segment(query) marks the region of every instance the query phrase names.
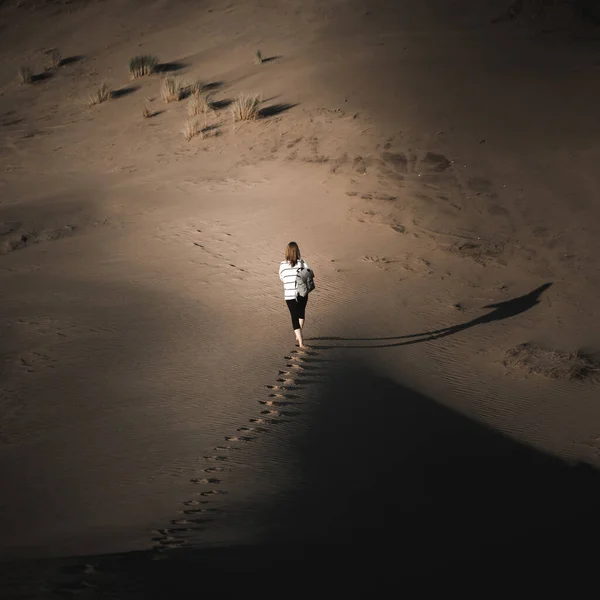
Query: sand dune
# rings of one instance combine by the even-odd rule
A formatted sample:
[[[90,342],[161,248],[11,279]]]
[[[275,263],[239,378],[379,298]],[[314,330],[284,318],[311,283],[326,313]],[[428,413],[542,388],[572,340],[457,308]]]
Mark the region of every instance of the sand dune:
[[[183,596],[198,574],[271,576],[276,583],[304,572],[305,580],[353,587],[343,573],[355,572],[357,590],[373,577],[449,574],[470,565],[493,574],[499,566],[533,575],[543,563],[569,570],[590,560],[584,549],[599,525],[594,513],[599,486],[598,327],[598,140],[594,7],[579,12],[565,3],[452,2],[258,1],[246,2],[95,2],[5,2],[0,5],[0,464],[0,549],[6,597],[39,598],[71,591],[95,597]],[[289,240],[296,239],[316,273],[317,290],[310,296],[306,334],[311,352],[296,350],[276,270]],[[505,357],[528,343],[561,357],[581,351],[592,366],[581,381],[547,377]],[[198,117],[205,134],[185,140],[188,100],[164,103],[159,90],[164,76],[205,82],[215,109]],[[230,105],[241,92],[262,96],[259,119],[233,122]],[[162,72],[131,81],[127,66],[132,55],[156,54]],[[89,107],[88,97],[104,79],[113,93],[107,101]],[[18,83],[19,67],[31,68],[33,83]],[[53,47],[64,57],[59,67],[47,65]]]

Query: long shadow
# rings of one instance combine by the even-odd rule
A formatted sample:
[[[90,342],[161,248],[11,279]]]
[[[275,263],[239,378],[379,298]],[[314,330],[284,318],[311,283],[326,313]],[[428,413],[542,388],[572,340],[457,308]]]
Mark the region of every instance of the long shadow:
[[[259,118],[265,118],[275,116],[297,106],[297,104],[280,103],[265,107],[259,110]]]
[[[86,57],[82,55],[72,55],[74,56],[70,56],[62,58],[59,64],[59,66],[65,66],[76,63],[81,61]]]
[[[54,75],[53,71],[49,70],[32,75],[31,79],[32,83],[39,83],[47,80],[53,77]]]
[[[36,570],[46,576],[54,567],[53,591],[86,591],[86,598],[187,598],[201,586],[227,581],[228,590],[248,585],[247,577],[279,585],[336,590],[337,597],[379,587],[384,590],[399,580],[421,577],[461,577],[465,581],[483,576],[518,582],[532,577],[538,584],[551,583],[555,571],[572,576],[597,567],[594,543],[600,533],[600,472],[585,464],[571,464],[519,442],[428,398],[350,361],[335,370],[303,426],[296,428],[288,442],[288,472],[261,508],[248,510],[247,517],[262,533],[245,545],[234,541],[220,547],[167,550],[160,561],[152,551],[59,559],[54,564],[14,563],[5,569],[13,580],[31,581]]]
[[[344,348],[379,348],[394,347],[414,344],[446,337],[476,326],[513,317],[523,313],[530,309],[540,302],[540,298],[544,291],[550,287],[553,283],[545,283],[528,294],[506,301],[485,306],[484,308],[494,308],[491,312],[464,323],[440,329],[413,334],[389,337],[367,338],[324,337],[306,338],[312,341],[378,341],[407,340],[406,341],[388,344],[357,345],[347,346],[329,346],[319,345],[313,347],[321,349]]]
[[[111,91],[111,98],[116,99],[121,98],[129,95],[140,89],[140,85],[131,85],[115,90]]]
[[[172,62],[160,63],[156,65],[155,70],[158,73],[169,73],[176,72],[181,70],[187,66],[185,63],[178,61],[174,61]]]

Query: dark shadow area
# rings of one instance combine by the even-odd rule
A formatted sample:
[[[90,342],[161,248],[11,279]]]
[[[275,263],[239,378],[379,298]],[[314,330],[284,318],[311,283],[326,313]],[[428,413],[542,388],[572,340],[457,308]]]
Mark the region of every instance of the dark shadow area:
[[[217,110],[229,107],[233,102],[233,100],[229,99],[223,99],[221,100],[211,101],[211,105],[213,109]]]
[[[129,86],[115,90],[111,91],[111,98],[118,99],[129,95],[140,89],[140,85],[129,85]]]
[[[47,80],[54,76],[54,72],[51,70],[46,70],[48,71],[44,71],[37,74],[32,75],[31,80],[32,83],[39,83]]]
[[[81,61],[86,57],[83,55],[73,55],[75,56],[71,56],[63,58],[62,59],[59,64],[60,67],[70,65]]]
[[[207,91],[212,91],[216,90],[220,88],[224,85],[224,82],[220,81],[213,81],[215,82],[210,82],[203,85],[203,89]]]
[[[4,121],[0,121],[0,126],[11,126],[19,124],[23,122],[23,118],[18,118]]]
[[[155,72],[160,74],[176,72],[181,70],[187,66],[185,63],[178,61],[174,61],[172,62],[160,63],[155,66]]]
[[[263,108],[259,110],[259,118],[266,118],[278,115],[298,105],[296,104],[278,103]]]
[[[282,58],[282,57],[278,55],[273,55],[275,56],[265,57],[267,58],[262,58],[261,63],[266,63],[278,60]]]
[[[321,349],[337,348],[372,348],[393,347],[413,344],[433,340],[455,334],[470,328],[480,325],[513,317],[528,311],[540,302],[541,296],[553,283],[545,283],[528,294],[506,301],[485,306],[484,308],[493,308],[491,312],[461,324],[456,325],[436,330],[398,336],[371,338],[320,337],[306,339],[317,341],[387,341],[408,339],[408,341],[388,344],[341,346],[317,346]]]
[[[57,591],[97,590],[91,597],[154,598],[188,598],[199,582],[228,581],[228,590],[247,585],[246,576],[264,577],[271,585],[293,585],[295,590],[335,590],[337,598],[394,585],[400,580],[422,577],[498,578],[507,581],[551,582],[554,571],[573,576],[595,567],[596,552],[591,546],[600,532],[600,473],[585,464],[572,465],[521,443],[355,363],[347,363],[333,373],[318,402],[311,407],[309,420],[290,441],[297,467],[289,474],[295,485],[283,484],[281,493],[258,510],[248,511],[247,517],[264,534],[249,545],[166,550],[159,561],[154,551],[55,560],[51,587]],[[25,577],[28,568],[41,568],[32,562],[10,565],[11,578]]]
[[[212,124],[205,127],[201,130],[201,133],[204,134],[212,133],[213,135],[219,130],[220,126],[219,124]]]

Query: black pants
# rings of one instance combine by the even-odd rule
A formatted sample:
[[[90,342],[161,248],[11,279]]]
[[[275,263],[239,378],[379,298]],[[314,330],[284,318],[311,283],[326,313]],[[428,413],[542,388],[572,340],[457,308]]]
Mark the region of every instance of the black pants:
[[[308,299],[308,295],[304,297],[298,296],[297,300],[286,300],[287,305],[291,316],[292,324],[294,330],[300,329],[300,325],[299,320],[305,318],[305,311]]]

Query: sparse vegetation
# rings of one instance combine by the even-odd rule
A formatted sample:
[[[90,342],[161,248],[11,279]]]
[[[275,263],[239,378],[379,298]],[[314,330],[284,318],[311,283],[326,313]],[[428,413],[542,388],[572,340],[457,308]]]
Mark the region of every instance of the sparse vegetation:
[[[205,114],[213,110],[212,95],[210,92],[201,90],[193,92],[188,103],[187,111],[190,117],[196,116],[201,114]]]
[[[206,90],[206,85],[201,79],[197,78],[194,82],[189,85],[188,90],[190,94],[191,95],[203,92]]]
[[[89,97],[89,106],[93,106],[102,103],[111,98],[112,93],[108,82],[103,81]]]
[[[51,67],[55,69],[61,66],[62,62],[62,57],[60,51],[56,48],[51,48],[47,53],[50,59]]]
[[[252,95],[240,94],[234,101],[232,104],[232,115],[235,122],[253,120],[257,119],[259,115],[259,107],[262,100],[258,95]]]
[[[196,119],[191,119],[186,122],[183,131],[183,133],[186,140],[189,141],[194,137],[201,134],[202,129],[198,120]]]
[[[150,118],[153,114],[153,112],[149,109],[147,105],[144,105],[143,109],[142,110],[142,114],[143,118]]]
[[[150,55],[140,55],[130,59],[129,68],[131,79],[135,79],[143,76],[150,75],[156,72],[158,61],[157,57]]]
[[[260,49],[256,51],[255,60],[255,64],[262,64],[263,62],[263,56],[261,51]]]
[[[545,349],[530,343],[524,343],[510,349],[506,352],[504,363],[507,366],[519,367],[524,369],[528,372],[555,379],[580,380],[600,372],[600,365],[589,356],[579,352],[564,353]]]
[[[184,91],[181,82],[178,78],[174,77],[165,77],[162,82],[161,89],[161,96],[162,100],[166,103],[175,102],[181,100]]]
[[[28,67],[23,66],[19,68],[18,75],[19,80],[21,84],[28,84],[32,83],[33,79],[33,75],[32,70]]]

